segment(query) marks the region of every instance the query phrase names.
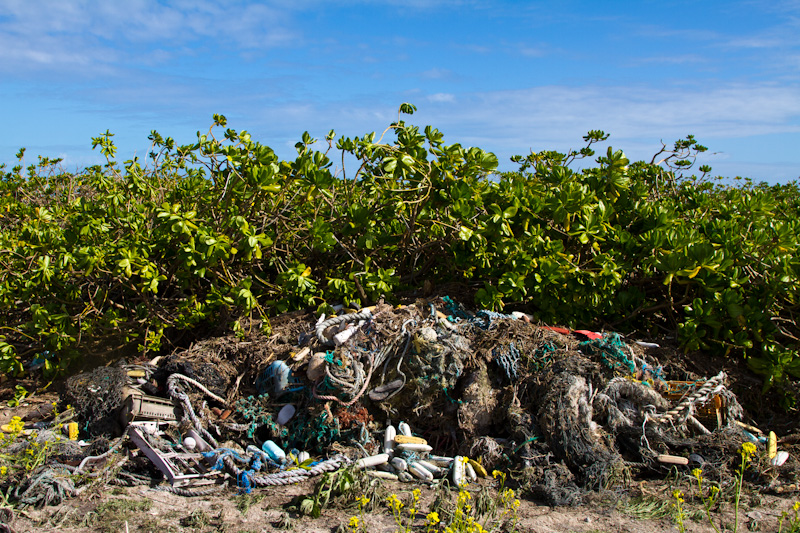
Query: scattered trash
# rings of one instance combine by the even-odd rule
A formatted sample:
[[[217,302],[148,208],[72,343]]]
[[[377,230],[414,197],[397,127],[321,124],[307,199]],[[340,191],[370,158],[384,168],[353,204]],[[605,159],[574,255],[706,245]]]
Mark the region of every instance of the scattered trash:
[[[60,404],[72,404],[74,420],[59,422],[70,438],[42,471],[55,472],[65,464],[75,472],[96,476],[120,462],[116,481],[123,483],[153,483],[140,464],[148,461],[162,473],[170,491],[190,497],[221,489],[228,478],[240,491],[296,483],[350,463],[376,478],[431,484],[448,477],[455,486],[477,482],[495,468],[514,468],[516,481],[528,493],[553,505],[577,503],[587,490],[624,486],[638,474],[659,475],[675,468],[712,470],[717,478],[734,474],[735,449],[748,440],[763,448],[778,476],[791,455],[777,449],[777,437],[741,422],[744,414],[723,373],[697,380],[673,380],[653,354],[664,349],[654,342],[628,341],[618,334],[539,325],[526,313],[473,312],[447,296],[396,307],[385,304],[353,311],[342,308],[332,317],[295,313],[273,319],[269,338],[254,330],[242,339],[210,339],[149,363],[104,367],[67,379]],[[73,494],[75,487],[60,486],[61,498]],[[74,441],[79,435],[91,444],[85,451]],[[38,489],[32,484],[24,489],[30,499]]]

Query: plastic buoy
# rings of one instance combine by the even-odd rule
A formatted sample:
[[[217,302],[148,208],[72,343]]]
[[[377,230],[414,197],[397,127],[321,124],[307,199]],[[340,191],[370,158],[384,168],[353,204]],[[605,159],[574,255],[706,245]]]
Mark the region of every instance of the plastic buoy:
[[[427,444],[426,440],[420,437],[409,436],[401,434],[395,436],[394,441],[397,444]]]
[[[398,475],[388,472],[377,470],[367,470],[367,474],[373,477],[383,479],[395,481],[399,480]]]
[[[437,466],[425,460],[416,460],[416,464],[424,468],[430,472],[434,476],[438,476],[442,475],[442,469]]]
[[[403,472],[408,470],[408,466],[406,461],[400,457],[396,457],[391,460],[391,464],[397,472]]]
[[[286,459],[286,455],[284,451],[275,443],[271,439],[262,444],[262,450],[273,460],[279,463],[283,463]]]
[[[409,424],[408,424],[404,422],[400,422],[397,430],[398,434],[408,436],[412,436],[411,428],[410,428]]]
[[[68,422],[65,426],[66,433],[70,441],[77,441],[78,439],[79,431],[78,422]]]
[[[460,487],[466,484],[467,480],[465,478],[465,471],[463,459],[461,456],[456,456],[452,465],[452,480],[455,486]]]
[[[684,465],[688,465],[689,459],[685,457],[676,456],[663,454],[657,455],[657,460],[663,464]]]
[[[477,475],[475,471],[470,462],[468,462],[464,465],[465,467],[465,471],[468,478],[471,482],[476,482],[477,480]]]
[[[769,431],[768,436],[768,456],[771,460],[776,456],[777,452],[777,439],[776,435],[773,431]]]
[[[415,462],[408,465],[409,472],[418,478],[424,481],[433,481],[433,475],[430,471]]]
[[[774,466],[781,466],[785,463],[789,456],[788,452],[784,451],[778,451],[775,456],[770,462]]]
[[[428,452],[432,451],[432,447],[426,444],[415,444],[409,443],[407,444],[397,444],[395,447],[396,450],[404,451],[417,452],[419,453],[424,452]]]
[[[388,425],[385,431],[384,444],[383,449],[384,453],[392,453],[394,446],[394,440],[396,436],[396,431],[393,425]]]
[[[355,462],[356,469],[360,469],[377,466],[381,464],[387,463],[389,459],[389,455],[384,453],[360,459]]]
[[[426,460],[431,462],[436,465],[441,467],[448,468],[451,466],[454,460],[453,458],[441,456],[431,455]]]
[[[484,467],[479,462],[469,458],[468,462],[472,467],[477,475],[483,478],[488,477],[488,473]]]
[[[277,424],[282,426],[286,424],[295,414],[296,410],[295,406],[291,404],[287,404],[280,410],[277,419]]]
[[[312,382],[316,382],[317,380],[325,375],[326,361],[326,352],[317,352],[311,357],[307,367],[306,374],[307,378]]]
[[[197,445],[197,443],[194,438],[190,437],[186,437],[183,441],[183,447],[188,451],[190,451],[194,449]]]

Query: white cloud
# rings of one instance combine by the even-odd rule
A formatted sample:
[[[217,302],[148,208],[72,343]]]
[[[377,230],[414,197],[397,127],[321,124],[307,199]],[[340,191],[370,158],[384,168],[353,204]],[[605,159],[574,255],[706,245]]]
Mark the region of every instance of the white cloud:
[[[455,102],[455,95],[448,93],[436,93],[428,96],[427,99],[428,101],[436,103],[451,103]]]
[[[453,71],[447,69],[439,68],[435,67],[427,70],[420,73],[420,77],[426,79],[434,79],[438,80],[445,79],[453,77]]]
[[[147,62],[142,56],[149,46],[179,54],[191,54],[190,46],[206,51],[229,47],[241,54],[254,49],[266,49],[290,43],[295,34],[292,28],[291,11],[285,8],[244,1],[221,3],[205,0],[180,1],[167,4],[153,0],[132,0],[128,2],[96,2],[85,0],[39,0],[35,1],[3,1],[4,16],[0,17],[0,47],[4,51],[0,61],[0,70],[12,71],[19,75],[45,68],[69,71],[76,68],[102,69],[107,72],[111,65],[118,65],[118,69]]]

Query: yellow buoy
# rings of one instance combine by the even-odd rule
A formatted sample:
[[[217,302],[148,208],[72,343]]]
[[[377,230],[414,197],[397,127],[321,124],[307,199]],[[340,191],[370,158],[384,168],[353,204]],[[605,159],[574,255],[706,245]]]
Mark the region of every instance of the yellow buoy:
[[[768,457],[771,459],[775,457],[777,453],[777,441],[776,434],[771,430],[768,435]]]

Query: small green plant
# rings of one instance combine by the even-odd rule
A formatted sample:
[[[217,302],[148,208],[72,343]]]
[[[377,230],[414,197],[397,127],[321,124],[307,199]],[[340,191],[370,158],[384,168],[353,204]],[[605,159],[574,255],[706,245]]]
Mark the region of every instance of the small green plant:
[[[740,452],[741,463],[737,471],[737,475],[735,487],[734,518],[734,533],[738,532],[739,518],[739,506],[741,494],[743,486],[743,481],[744,473],[747,467],[756,451],[756,446],[752,443],[746,442],[741,445]]]
[[[20,404],[29,394],[26,388],[20,385],[16,385],[14,394],[13,398],[9,399],[7,403],[9,407],[18,407]]]
[[[137,514],[149,511],[152,507],[152,501],[148,499],[141,500],[121,499],[113,499],[102,503],[97,506],[94,511],[87,513],[82,522],[82,526],[92,528],[96,531],[106,532],[110,533],[124,530],[124,524],[131,519]]]
[[[705,515],[712,528],[718,533],[721,532],[714,522],[711,516],[711,510],[717,502],[720,492],[719,487],[715,484],[710,484],[709,488],[706,490],[704,483],[705,480],[700,469],[696,469],[692,470],[692,474],[697,482],[699,494],[703,503]]]
[[[686,533],[686,528],[684,522],[686,517],[685,513],[683,509],[683,504],[685,501],[683,492],[679,490],[675,490],[672,494],[673,498],[674,518],[677,526],[680,533]]]
[[[237,510],[238,509],[242,515],[246,515],[249,510],[253,505],[257,505],[266,498],[266,494],[262,493],[251,493],[249,494],[240,494],[235,497]]]
[[[794,503],[792,509],[793,515],[791,515],[785,511],[782,514],[779,520],[779,533],[783,533],[784,531],[783,527],[786,519],[789,519],[788,524],[789,529],[785,533],[800,533],[800,501]]]
[[[198,509],[191,512],[190,515],[180,520],[181,525],[185,527],[196,528],[201,529],[207,527],[211,522],[211,518],[203,509]]]
[[[354,533],[359,533],[368,531],[364,522],[364,508],[371,500],[362,494],[355,500],[358,504],[358,516],[351,517],[347,527],[349,532]]]
[[[322,510],[326,508],[333,497],[341,497],[352,502],[352,493],[357,485],[356,475],[353,469],[348,467],[344,467],[332,472],[328,472],[323,475],[320,480],[313,495],[307,496],[301,499],[298,508],[300,513],[317,518],[321,515]]]

